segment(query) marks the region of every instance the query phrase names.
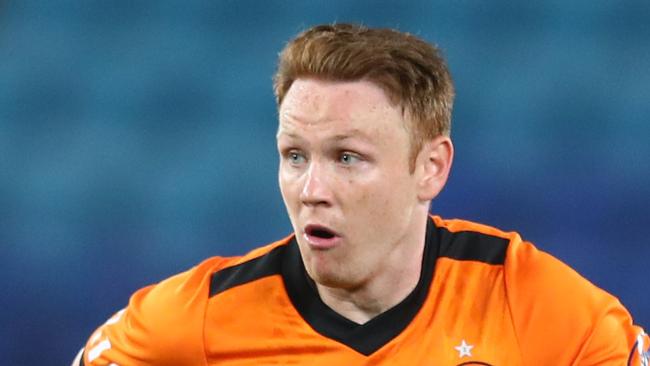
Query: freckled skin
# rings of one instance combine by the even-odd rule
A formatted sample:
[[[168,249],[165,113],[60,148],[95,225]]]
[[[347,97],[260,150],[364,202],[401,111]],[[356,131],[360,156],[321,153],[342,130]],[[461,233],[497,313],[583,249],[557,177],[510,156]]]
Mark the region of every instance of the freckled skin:
[[[280,155],[279,184],[307,272],[316,283],[323,300],[328,303],[328,296],[342,300],[359,298],[392,298],[383,293],[390,292],[401,299],[414,287],[419,275],[429,201],[418,196],[418,184],[422,178],[419,170],[412,174],[409,170],[410,139],[400,107],[392,105],[385,93],[376,85],[368,81],[336,82],[309,79],[297,79],[286,94],[279,111],[278,148]],[[313,250],[304,238],[304,228],[309,222],[327,226],[341,235],[340,245],[328,250]]]

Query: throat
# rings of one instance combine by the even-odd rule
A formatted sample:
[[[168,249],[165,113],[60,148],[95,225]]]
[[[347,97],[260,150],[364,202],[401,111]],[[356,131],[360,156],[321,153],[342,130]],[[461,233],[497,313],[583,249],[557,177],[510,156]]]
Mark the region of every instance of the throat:
[[[316,283],[316,289],[322,301],[331,309],[343,317],[357,324],[362,325],[394,307],[404,300],[417,286],[420,276],[420,266],[415,266],[415,271],[402,271],[389,279],[378,276],[368,283],[353,289],[330,287]]]
[[[324,303],[338,314],[355,323],[362,325],[384,312],[389,308],[379,301],[374,301],[362,296],[345,292],[338,289],[317,285],[319,295]]]

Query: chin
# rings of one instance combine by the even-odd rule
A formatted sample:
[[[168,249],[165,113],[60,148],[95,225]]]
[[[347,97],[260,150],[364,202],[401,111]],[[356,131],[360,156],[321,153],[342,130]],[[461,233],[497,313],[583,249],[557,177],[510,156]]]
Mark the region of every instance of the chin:
[[[334,288],[350,288],[355,287],[356,283],[355,279],[360,275],[350,268],[351,263],[346,263],[345,258],[341,258],[341,254],[334,251],[329,252],[315,252],[307,251],[303,257],[303,262],[308,275],[313,281],[322,286]]]
[[[316,273],[313,275],[311,275],[312,280],[321,286],[337,288],[340,287],[341,283],[340,279],[330,273]]]
[[[321,268],[312,268],[307,272],[314,282],[315,282],[319,285],[326,287],[335,288],[343,288],[347,289],[356,287],[356,283],[357,283],[351,275],[345,273],[340,269],[335,269],[329,268],[325,269]]]

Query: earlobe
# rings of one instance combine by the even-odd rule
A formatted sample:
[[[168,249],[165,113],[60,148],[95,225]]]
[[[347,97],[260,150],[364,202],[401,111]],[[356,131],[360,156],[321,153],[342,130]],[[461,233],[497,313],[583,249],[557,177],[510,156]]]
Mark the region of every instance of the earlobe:
[[[419,180],[418,197],[421,201],[429,201],[436,197],[441,192],[445,185],[452,165],[454,150],[451,139],[447,136],[439,136],[425,144],[419,154],[417,163],[421,172],[421,176]]]

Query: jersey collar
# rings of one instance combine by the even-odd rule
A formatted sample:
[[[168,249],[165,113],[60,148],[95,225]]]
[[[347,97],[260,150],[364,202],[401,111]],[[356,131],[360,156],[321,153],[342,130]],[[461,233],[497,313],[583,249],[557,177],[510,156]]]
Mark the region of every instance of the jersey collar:
[[[432,220],[428,218],[427,223],[423,261],[419,280],[415,288],[408,296],[395,306],[363,324],[358,324],[340,315],[327,306],[320,298],[313,282],[306,272],[295,237],[288,243],[282,265],[282,274],[288,294],[294,306],[306,322],[316,331],[322,335],[345,345],[366,356],[375,352],[400,334],[412,321],[426,300],[432,280],[439,249],[435,226]]]

